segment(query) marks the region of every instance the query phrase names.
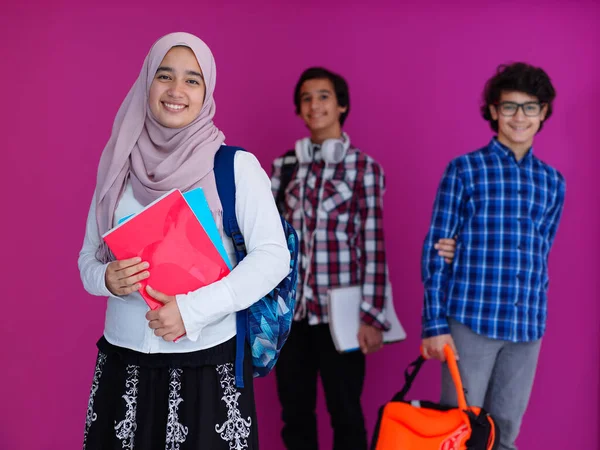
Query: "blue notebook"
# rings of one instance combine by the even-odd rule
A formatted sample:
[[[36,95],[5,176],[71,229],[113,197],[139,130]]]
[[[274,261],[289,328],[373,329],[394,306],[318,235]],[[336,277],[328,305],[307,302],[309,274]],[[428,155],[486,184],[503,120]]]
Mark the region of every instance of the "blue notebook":
[[[223,258],[228,267],[232,270],[232,267],[225,249],[220,235],[202,188],[197,188],[183,194],[185,199],[200,222],[211,240]]]
[[[184,199],[186,200],[198,220],[201,224],[218,251],[231,271],[232,267],[219,232],[211,212],[202,188],[197,188],[183,194]],[[120,224],[134,215],[132,214],[121,219],[117,222]]]

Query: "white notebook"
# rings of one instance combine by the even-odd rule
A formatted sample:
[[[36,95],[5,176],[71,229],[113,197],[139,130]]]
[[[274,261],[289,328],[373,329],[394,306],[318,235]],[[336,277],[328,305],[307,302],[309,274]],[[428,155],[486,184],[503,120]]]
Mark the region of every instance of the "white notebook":
[[[333,341],[336,348],[340,353],[359,350],[358,340],[357,336],[360,325],[360,305],[362,301],[362,286],[350,286],[331,289],[329,293],[329,326]],[[383,340],[385,344],[402,341],[406,338],[406,334],[395,312],[391,290],[391,286],[388,286],[385,303],[385,311],[386,319],[390,322],[391,326],[390,331],[383,331]]]

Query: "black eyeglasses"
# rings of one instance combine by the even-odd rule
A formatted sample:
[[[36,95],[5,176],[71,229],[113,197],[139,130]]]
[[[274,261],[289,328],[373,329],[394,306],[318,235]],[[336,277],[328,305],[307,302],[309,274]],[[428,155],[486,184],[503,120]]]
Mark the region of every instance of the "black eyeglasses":
[[[536,117],[540,115],[542,108],[542,103],[538,102],[528,102],[522,103],[510,102],[505,102],[495,103],[501,115],[508,117],[512,117],[517,113],[519,108],[522,108],[524,115],[528,117]]]

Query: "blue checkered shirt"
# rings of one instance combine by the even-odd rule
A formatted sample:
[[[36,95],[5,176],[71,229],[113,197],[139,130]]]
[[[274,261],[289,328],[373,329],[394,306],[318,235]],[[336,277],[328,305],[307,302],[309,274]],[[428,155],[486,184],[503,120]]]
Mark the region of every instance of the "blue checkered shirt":
[[[565,181],[560,173],[534,156],[532,148],[518,163],[511,151],[494,138],[486,147],[455,159],[448,165],[440,184],[434,205],[431,225],[423,246],[422,275],[425,291],[423,314],[423,338],[449,333],[447,318],[452,318],[470,327],[475,333],[495,339],[517,342],[533,341],[541,338],[545,331],[547,311],[548,257],[557,229],[564,203]],[[458,236],[456,254],[452,265],[446,264],[434,248],[437,239]]]

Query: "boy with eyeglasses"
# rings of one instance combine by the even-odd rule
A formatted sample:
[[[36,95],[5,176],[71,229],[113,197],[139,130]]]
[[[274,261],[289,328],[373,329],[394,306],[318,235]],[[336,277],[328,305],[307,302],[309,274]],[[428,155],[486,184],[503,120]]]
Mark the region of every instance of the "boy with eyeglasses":
[[[539,159],[533,151],[532,144],[535,135],[552,113],[555,91],[548,76],[543,70],[524,63],[501,66],[485,86],[482,114],[497,134],[484,148],[452,160],[444,173],[435,200],[431,225],[423,247],[422,274],[425,291],[423,314],[423,352],[426,357],[444,360],[443,348],[447,343],[455,350],[469,403],[486,409],[499,424],[501,450],[516,449],[515,442],[530,396],[542,338],[546,327],[548,275],[548,258],[562,212],[565,193],[565,180],[559,172]],[[437,258],[432,244],[440,237],[459,235],[454,263],[449,267]],[[447,366],[442,367],[442,403],[456,405],[456,394]]]

